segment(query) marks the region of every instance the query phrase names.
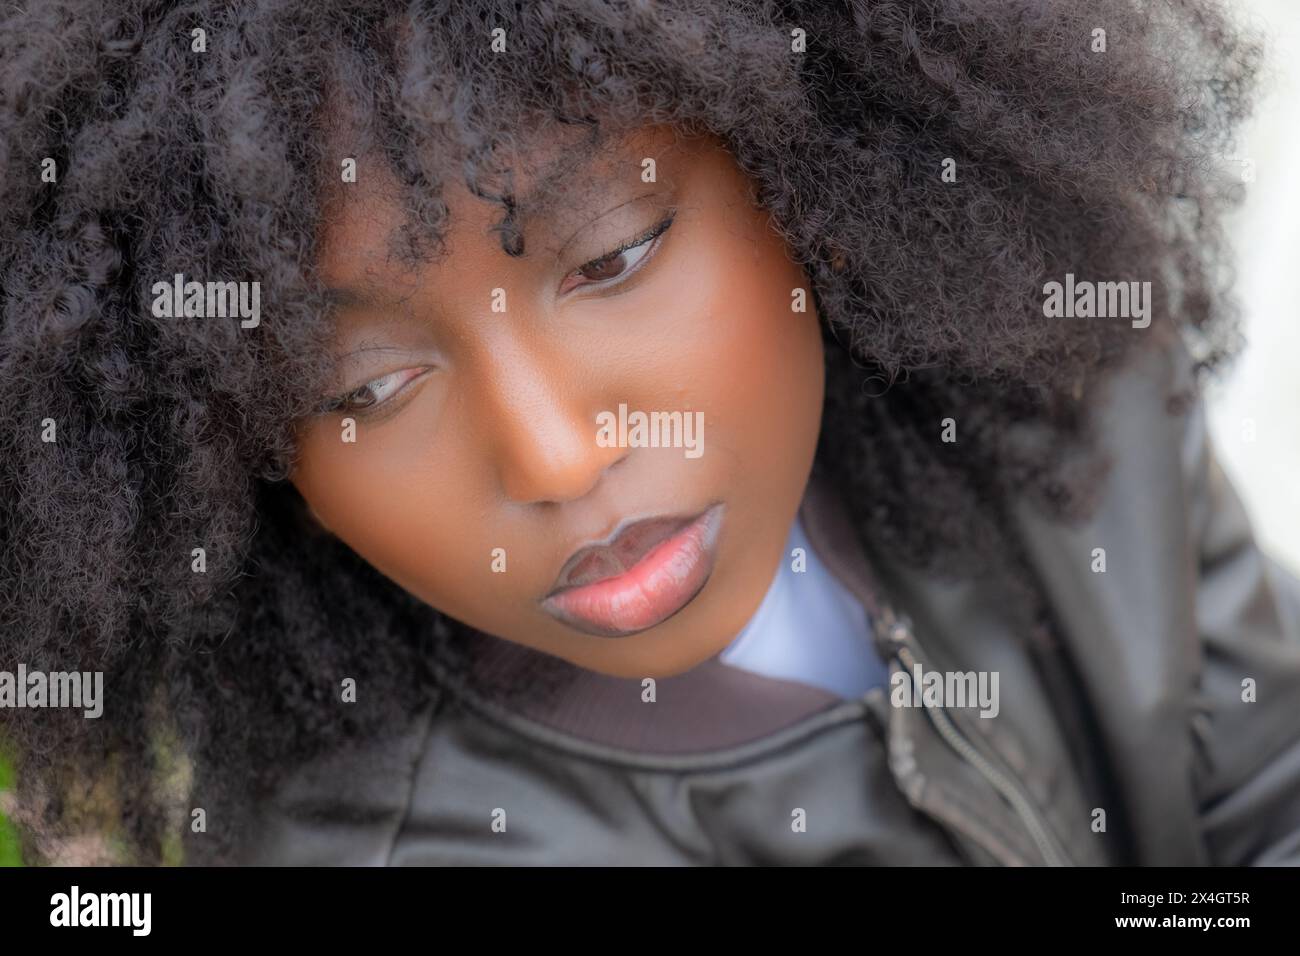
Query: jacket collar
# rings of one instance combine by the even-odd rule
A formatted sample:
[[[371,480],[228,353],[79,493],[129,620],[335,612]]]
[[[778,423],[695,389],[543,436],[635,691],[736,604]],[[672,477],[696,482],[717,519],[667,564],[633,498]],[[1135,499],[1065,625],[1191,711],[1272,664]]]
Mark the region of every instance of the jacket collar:
[[[613,677],[594,672],[527,647],[486,634],[474,637],[486,643],[478,649],[473,666],[475,678],[493,684],[540,670],[559,671],[564,683],[559,694],[503,702],[508,712],[569,736],[611,747],[645,753],[680,754],[724,749],[764,738],[843,701],[838,695],[818,687],[750,672],[722,662],[719,653],[680,675],[656,679],[654,705],[643,701],[642,679]],[[807,537],[824,563],[864,605],[875,639],[893,617],[879,599],[876,579],[859,544],[843,504],[825,479],[813,474],[799,510]],[[455,691],[483,702],[475,691],[452,679]]]

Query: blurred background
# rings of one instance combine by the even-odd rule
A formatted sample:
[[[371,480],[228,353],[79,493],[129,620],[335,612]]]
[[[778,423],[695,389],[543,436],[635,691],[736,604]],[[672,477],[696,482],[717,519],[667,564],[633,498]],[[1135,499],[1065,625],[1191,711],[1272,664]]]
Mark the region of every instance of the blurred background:
[[[1242,19],[1266,34],[1270,49],[1256,117],[1244,127],[1236,152],[1246,181],[1247,201],[1230,222],[1237,249],[1239,297],[1243,308],[1243,329],[1248,343],[1227,375],[1207,392],[1207,402],[1211,433],[1225,472],[1241,494],[1262,546],[1300,576],[1300,297],[1296,291],[1300,272],[1300,0],[1232,0]]]

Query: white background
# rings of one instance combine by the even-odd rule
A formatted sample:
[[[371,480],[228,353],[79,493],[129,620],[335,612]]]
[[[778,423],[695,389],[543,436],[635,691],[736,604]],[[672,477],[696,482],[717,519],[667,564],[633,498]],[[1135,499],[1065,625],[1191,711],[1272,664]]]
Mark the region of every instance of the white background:
[[[1248,343],[1225,376],[1206,393],[1210,427],[1222,466],[1243,499],[1262,546],[1300,576],[1300,304],[1296,293],[1300,274],[1300,0],[1234,0],[1242,21],[1266,31],[1270,52],[1256,115],[1243,129],[1235,155],[1254,161],[1254,181],[1247,184],[1247,200],[1230,222],[1237,252],[1237,289],[1243,309],[1243,329]],[[1247,420],[1254,420],[1255,440],[1249,442]]]

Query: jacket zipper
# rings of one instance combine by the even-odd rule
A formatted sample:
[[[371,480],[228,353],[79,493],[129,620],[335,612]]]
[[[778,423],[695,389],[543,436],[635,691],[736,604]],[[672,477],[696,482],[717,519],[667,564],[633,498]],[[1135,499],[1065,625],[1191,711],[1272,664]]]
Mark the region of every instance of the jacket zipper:
[[[1070,865],[1070,861],[1058,847],[1042,820],[1035,811],[1029,798],[1016,781],[994,765],[977,750],[956,726],[942,708],[923,706],[924,711],[948,746],[975,769],[1011,804],[1049,866]],[[887,634],[894,647],[894,655],[911,675],[917,660],[907,645],[909,639],[919,654],[921,649],[905,616],[895,617],[891,615],[893,619]]]

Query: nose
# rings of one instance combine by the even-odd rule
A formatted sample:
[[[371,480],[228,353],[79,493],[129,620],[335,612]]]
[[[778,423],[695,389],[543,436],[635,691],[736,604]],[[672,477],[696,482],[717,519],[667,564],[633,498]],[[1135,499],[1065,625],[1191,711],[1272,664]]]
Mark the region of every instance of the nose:
[[[590,370],[570,370],[557,363],[515,354],[507,360],[499,359],[489,387],[489,423],[499,484],[508,498],[519,503],[559,503],[578,500],[590,493],[599,483],[604,473],[626,455],[626,449],[598,445],[596,410],[592,397],[593,390],[582,386],[590,381]]]

